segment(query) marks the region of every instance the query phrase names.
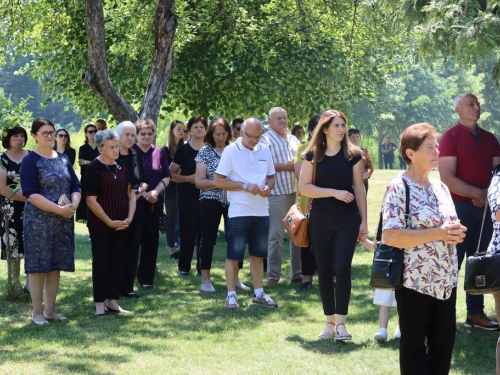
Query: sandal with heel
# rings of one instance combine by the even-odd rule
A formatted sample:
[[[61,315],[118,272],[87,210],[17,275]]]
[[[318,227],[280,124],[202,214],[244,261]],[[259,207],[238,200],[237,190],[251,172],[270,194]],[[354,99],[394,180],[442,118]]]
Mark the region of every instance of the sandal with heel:
[[[341,334],[338,331],[338,327],[342,325],[346,328],[345,324],[344,323],[340,323],[339,325],[338,323],[335,333],[335,340],[338,341],[347,341],[352,340],[352,336],[346,331],[345,333]]]
[[[329,324],[330,325],[333,325],[334,330],[331,332],[327,332],[325,326],[325,331],[324,331],[320,334],[319,335],[320,338],[325,340],[331,338],[333,335],[333,331],[335,331],[335,323],[331,322],[327,322],[327,328]]]

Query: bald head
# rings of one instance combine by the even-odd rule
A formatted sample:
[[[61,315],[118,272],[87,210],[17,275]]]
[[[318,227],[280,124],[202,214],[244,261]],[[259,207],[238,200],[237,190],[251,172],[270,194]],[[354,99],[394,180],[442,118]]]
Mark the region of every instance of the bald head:
[[[246,148],[253,150],[258,143],[262,135],[262,127],[261,123],[258,119],[254,118],[248,118],[242,124],[240,133],[241,137],[242,143]]]

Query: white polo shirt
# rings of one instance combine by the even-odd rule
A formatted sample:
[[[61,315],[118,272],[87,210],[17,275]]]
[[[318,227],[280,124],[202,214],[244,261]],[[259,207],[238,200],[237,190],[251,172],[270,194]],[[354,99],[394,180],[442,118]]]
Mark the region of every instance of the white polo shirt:
[[[252,151],[242,145],[240,137],[235,142],[227,146],[223,152],[217,169],[215,173],[225,176],[230,180],[250,184],[256,184],[261,187],[265,186],[266,176],[276,175],[273,162],[269,147],[259,142]],[[228,191],[227,194],[228,201],[230,202],[228,215],[230,218],[246,216],[269,216],[268,203],[268,198],[242,191]]]

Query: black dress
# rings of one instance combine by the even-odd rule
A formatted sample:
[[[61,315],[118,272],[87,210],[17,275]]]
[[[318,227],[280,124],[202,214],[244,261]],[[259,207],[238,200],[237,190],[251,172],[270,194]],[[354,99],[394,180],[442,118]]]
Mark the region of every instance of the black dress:
[[[2,208],[10,218],[9,227],[9,238],[11,249],[11,259],[22,259],[24,256],[23,229],[23,221],[24,207],[25,203],[21,201],[12,200],[1,195],[0,198],[0,204]],[[21,165],[11,160],[6,153],[2,153],[0,157],[2,165],[5,169],[7,173],[7,186],[14,187],[19,181],[19,176]],[[1,259],[3,260],[7,259],[6,248],[5,222],[3,219],[0,226],[1,248]]]
[[[85,185],[86,187],[85,179],[86,171],[89,164],[81,166],[81,178],[82,194],[82,198],[80,203],[77,209],[76,214],[76,220],[81,223],[87,223],[87,214],[88,208],[86,203],[86,199],[82,199],[86,196],[85,193]],[[93,149],[87,142],[79,148],[79,155],[78,159],[93,161],[99,154],[98,148]]]
[[[65,149],[64,153],[69,159],[72,166],[74,165],[76,158],[76,153],[75,149],[71,148]]]

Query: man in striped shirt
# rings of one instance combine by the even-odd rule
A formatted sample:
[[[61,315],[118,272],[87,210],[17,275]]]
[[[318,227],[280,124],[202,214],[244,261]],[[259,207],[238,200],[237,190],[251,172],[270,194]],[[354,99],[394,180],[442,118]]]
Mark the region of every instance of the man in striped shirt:
[[[294,203],[296,198],[297,186],[294,170],[294,160],[300,142],[288,129],[287,111],[280,107],[275,107],[270,110],[268,121],[271,129],[263,135],[262,142],[269,146],[276,172],[275,179],[275,185],[269,197],[269,218],[270,222],[268,248],[267,271],[268,286],[275,285],[281,277],[283,239],[285,230],[282,221],[289,209]],[[290,276],[291,282],[301,282],[302,275],[300,247],[296,247],[290,239]]]

